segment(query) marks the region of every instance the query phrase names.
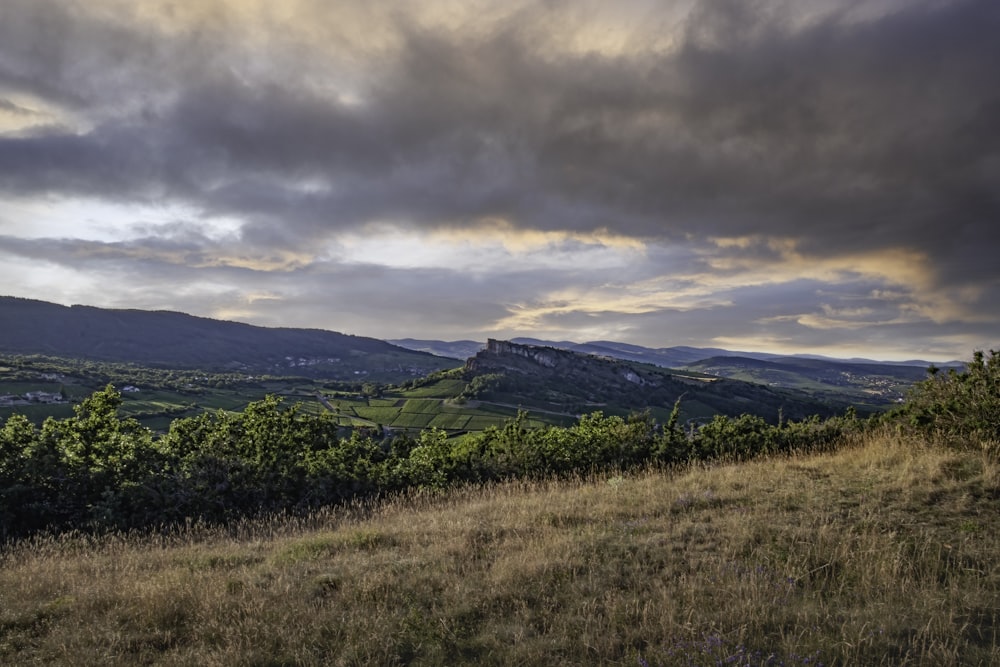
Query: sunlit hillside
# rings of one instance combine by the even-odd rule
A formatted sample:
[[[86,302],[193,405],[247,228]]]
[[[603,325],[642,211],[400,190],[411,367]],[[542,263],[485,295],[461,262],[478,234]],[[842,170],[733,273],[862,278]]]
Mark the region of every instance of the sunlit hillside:
[[[835,452],[556,482],[510,483],[439,493],[424,492],[313,515],[307,519],[246,522],[223,529],[179,528],[166,537],[37,538],[7,550],[0,566],[0,664],[182,665],[605,664],[640,665],[987,665],[1000,663],[1000,607],[1000,466],[994,452],[931,447],[888,431],[851,442]]]

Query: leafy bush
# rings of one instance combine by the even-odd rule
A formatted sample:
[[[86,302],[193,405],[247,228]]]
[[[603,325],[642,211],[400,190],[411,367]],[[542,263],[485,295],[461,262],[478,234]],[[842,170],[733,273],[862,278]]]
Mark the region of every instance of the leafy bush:
[[[568,427],[536,427],[523,411],[500,425],[457,440],[434,428],[385,442],[381,433],[356,430],[347,438],[340,437],[336,416],[303,414],[272,395],[251,404],[240,414],[220,410],[173,421],[167,434],[157,436],[130,418],[120,418],[121,395],[110,385],[77,405],[74,417],[64,420],[48,419],[40,429],[16,414],[0,429],[0,542],[45,530],[81,529],[90,530],[146,528],[194,520],[216,522],[259,513],[302,511],[363,496],[414,488],[443,488],[464,483],[513,478],[536,478],[625,469],[654,463],[673,464],[709,459],[746,459],[760,454],[813,448],[834,442],[856,421],[844,418],[772,425],[755,416],[717,417],[701,428],[685,433],[678,424],[679,403],[662,426],[647,412],[624,417],[594,412]],[[405,412],[399,415],[427,425],[433,415]],[[407,407],[420,408],[420,400],[410,400]]]
[[[951,368],[946,374],[933,367],[928,369],[929,377],[915,386],[908,397],[906,405],[893,416],[901,420],[901,424],[931,439],[955,446],[979,446],[1000,441],[1000,352],[991,350],[988,356],[979,350],[975,352],[972,359],[961,373]]]

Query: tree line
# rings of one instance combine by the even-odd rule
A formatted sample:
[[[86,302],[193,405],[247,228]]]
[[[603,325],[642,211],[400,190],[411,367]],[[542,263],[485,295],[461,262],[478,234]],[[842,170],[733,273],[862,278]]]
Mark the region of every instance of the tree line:
[[[742,460],[761,455],[832,449],[848,435],[882,424],[954,445],[1000,442],[1000,355],[991,351],[989,356],[977,353],[965,372],[935,373],[915,387],[906,405],[891,413],[861,421],[851,410],[841,416],[769,423],[757,415],[719,416],[695,429],[680,425],[678,403],[666,423],[659,424],[646,412],[623,417],[591,413],[569,427],[528,428],[524,412],[500,426],[454,440],[437,428],[384,440],[371,432],[355,431],[345,438],[332,415],[306,415],[271,395],[237,413],[218,411],[174,420],[166,433],[155,434],[134,419],[119,416],[122,396],[111,384],[74,407],[74,416],[64,419],[49,418],[38,427],[22,415],[11,415],[0,430],[0,541],[8,541],[44,531],[154,529],[194,520],[217,522],[260,513],[301,512],[355,498],[419,488],[435,488],[516,478],[537,478],[714,460]]]

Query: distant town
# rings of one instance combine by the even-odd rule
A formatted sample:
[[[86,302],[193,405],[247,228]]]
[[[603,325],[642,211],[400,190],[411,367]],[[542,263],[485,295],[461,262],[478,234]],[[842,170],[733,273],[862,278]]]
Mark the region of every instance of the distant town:
[[[52,392],[38,390],[25,392],[21,394],[8,394],[0,395],[0,408],[17,406],[66,404],[71,402],[64,391]],[[62,380],[66,377],[62,374],[48,373],[43,373],[38,376],[42,381],[57,382]],[[126,385],[119,390],[123,393],[137,393],[141,391],[138,387],[131,385]]]
[[[42,391],[31,391],[20,395],[0,395],[0,407],[5,407],[29,405],[34,404],[61,404],[70,402],[61,392],[53,393]]]

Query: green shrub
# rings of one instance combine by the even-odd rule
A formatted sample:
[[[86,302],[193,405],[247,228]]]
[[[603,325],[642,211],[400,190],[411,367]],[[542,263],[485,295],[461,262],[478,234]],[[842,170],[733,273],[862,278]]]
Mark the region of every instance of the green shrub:
[[[685,433],[679,424],[679,402],[661,427],[648,411],[626,417],[595,412],[566,427],[538,426],[521,410],[512,418],[497,417],[498,425],[460,439],[449,438],[444,430],[426,427],[432,422],[454,428],[462,419],[470,429],[478,416],[411,411],[438,404],[440,399],[410,399],[392,426],[424,428],[420,433],[384,441],[382,432],[354,430],[348,439],[338,435],[337,416],[304,414],[273,395],[247,406],[241,414],[220,410],[173,421],[167,434],[157,435],[118,414],[122,399],[111,385],[77,405],[75,417],[63,420],[49,419],[38,429],[23,417],[11,417],[0,430],[0,542],[47,530],[80,529],[97,531],[165,526],[192,521],[222,522],[260,513],[297,512],[367,496],[414,488],[444,488],[463,483],[515,478],[539,478],[628,469],[653,463],[672,464],[708,459],[747,459],[760,454],[811,448],[835,442],[855,420],[842,418],[771,425],[758,416],[718,417],[700,429]]]
[[[978,350],[962,372],[951,369],[944,373],[932,366],[928,371],[929,377],[915,385],[908,398],[905,407],[895,415],[902,425],[934,440],[956,446],[968,446],[979,447],[987,443],[1000,441],[1000,352],[990,350],[988,356]]]

